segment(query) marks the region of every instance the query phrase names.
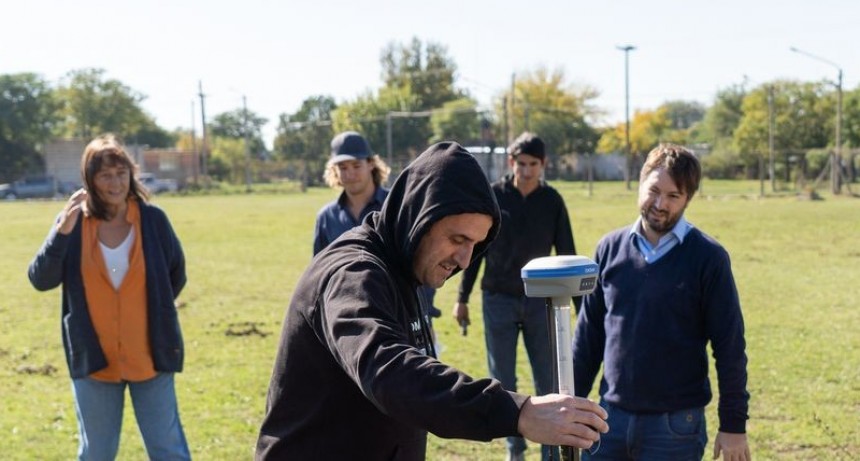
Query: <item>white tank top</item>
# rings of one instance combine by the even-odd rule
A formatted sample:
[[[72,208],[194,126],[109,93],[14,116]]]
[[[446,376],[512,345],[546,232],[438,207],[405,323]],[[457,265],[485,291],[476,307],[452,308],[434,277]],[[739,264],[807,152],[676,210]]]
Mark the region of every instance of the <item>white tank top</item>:
[[[124,241],[120,245],[115,248],[110,248],[99,241],[99,243],[104,259],[113,287],[118,290],[124,278],[128,271],[129,265],[129,255],[132,244],[134,240],[134,227],[132,227]]]

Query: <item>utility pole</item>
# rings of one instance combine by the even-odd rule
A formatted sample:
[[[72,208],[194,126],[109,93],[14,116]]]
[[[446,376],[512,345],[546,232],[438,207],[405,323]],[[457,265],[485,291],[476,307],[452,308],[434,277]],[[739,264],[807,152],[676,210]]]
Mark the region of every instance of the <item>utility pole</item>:
[[[503,96],[502,102],[503,118],[503,138],[505,142],[505,149],[507,154],[507,148],[510,144],[510,136],[509,119],[508,100],[508,96]]]
[[[250,193],[252,191],[251,182],[251,173],[250,166],[251,162],[250,155],[250,147],[249,134],[250,134],[246,96],[242,94],[243,108],[243,127],[245,158],[245,170],[246,192]]]
[[[197,149],[196,136],[196,130],[195,123],[196,117],[195,102],[193,98],[191,101],[191,137],[192,147],[193,169],[193,176],[195,184],[199,184],[200,157]]]
[[[833,184],[834,193],[838,194],[841,193],[841,174],[842,154],[841,156],[842,142],[841,136],[843,117],[843,72],[841,68],[838,68],[837,93],[837,116],[835,157],[836,164],[832,166],[831,175],[831,180]]]
[[[768,117],[769,121],[768,136],[769,162],[769,167],[768,169],[772,192],[776,192],[775,171],[774,144],[774,133],[775,129],[774,116],[775,118],[774,109],[774,87],[772,84],[768,86]]]
[[[209,179],[207,163],[208,150],[205,108],[205,96],[202,90],[202,81],[198,82],[199,91],[198,95],[199,95],[201,106],[202,134],[201,163],[201,173],[203,177],[204,186],[208,189],[209,185]]]
[[[627,190],[631,190],[632,162],[632,158],[630,138],[629,96],[629,52],[636,49],[633,45],[625,45],[623,46],[616,46],[617,49],[624,52],[625,60],[624,69],[625,67],[625,154],[625,169],[624,174]]]

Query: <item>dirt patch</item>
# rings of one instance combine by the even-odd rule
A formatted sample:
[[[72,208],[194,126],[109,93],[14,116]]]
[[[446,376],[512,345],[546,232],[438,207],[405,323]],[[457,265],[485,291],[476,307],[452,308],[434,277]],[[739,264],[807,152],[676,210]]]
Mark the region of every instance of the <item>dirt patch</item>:
[[[45,364],[41,366],[37,366],[28,364],[26,365],[22,365],[16,368],[16,372],[20,374],[36,375],[47,376],[52,376],[57,373],[58,369],[50,364]]]
[[[225,333],[226,336],[247,336],[256,335],[264,338],[272,333],[264,331],[259,328],[260,323],[254,322],[239,322],[229,324]]]

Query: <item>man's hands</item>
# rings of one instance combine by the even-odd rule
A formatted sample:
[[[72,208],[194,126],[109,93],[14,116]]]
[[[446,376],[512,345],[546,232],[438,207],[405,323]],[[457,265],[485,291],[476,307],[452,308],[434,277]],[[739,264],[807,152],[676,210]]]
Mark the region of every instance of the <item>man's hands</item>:
[[[63,210],[60,220],[57,225],[57,231],[64,235],[68,235],[73,230],[78,218],[82,211],[86,214],[86,207],[87,191],[84,189],[79,189],[70,197]]]
[[[609,428],[605,420],[608,416],[605,410],[597,404],[587,399],[558,394],[551,394],[542,396],[531,396],[521,408],[518,423],[518,431],[524,437],[534,442],[547,445],[568,446],[587,449],[600,438],[600,433],[606,433]],[[452,314],[463,329],[465,336],[466,326],[470,324],[468,304],[459,302],[454,305]]]
[[[550,394],[542,396],[532,396],[521,408],[518,424],[518,431],[524,437],[534,442],[547,445],[568,446],[585,449],[590,448],[595,441],[599,440],[601,433],[606,433],[609,428],[605,420],[608,416],[604,409],[595,403],[583,398],[557,394]]]
[[[722,451],[723,461],[751,461],[751,454],[747,440],[746,434],[742,433],[734,433],[718,432],[714,444],[714,459],[718,459]]]
[[[452,313],[458,323],[461,327],[462,335],[466,336],[467,332],[467,328],[470,324],[468,306],[468,304],[459,302],[454,305]]]

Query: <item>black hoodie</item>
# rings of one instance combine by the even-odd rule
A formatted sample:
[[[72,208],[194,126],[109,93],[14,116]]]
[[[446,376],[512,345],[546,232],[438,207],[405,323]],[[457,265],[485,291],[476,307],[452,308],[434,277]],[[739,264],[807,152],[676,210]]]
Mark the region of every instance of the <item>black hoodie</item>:
[[[441,143],[430,147],[398,176],[380,212],[371,214],[362,225],[347,232],[316,256],[297,284],[283,327],[256,452],[256,460],[305,459],[416,460],[425,458],[426,430],[441,437],[483,440],[516,435],[520,407],[528,397],[504,390],[495,379],[475,379],[435,359],[427,319],[420,312],[416,290],[418,283],[412,271],[413,257],[422,238],[435,222],[447,216],[465,213],[480,213],[492,216],[494,222],[486,240],[476,245],[472,258],[483,252],[497,233],[501,218],[495,197],[476,160],[457,143]]]

